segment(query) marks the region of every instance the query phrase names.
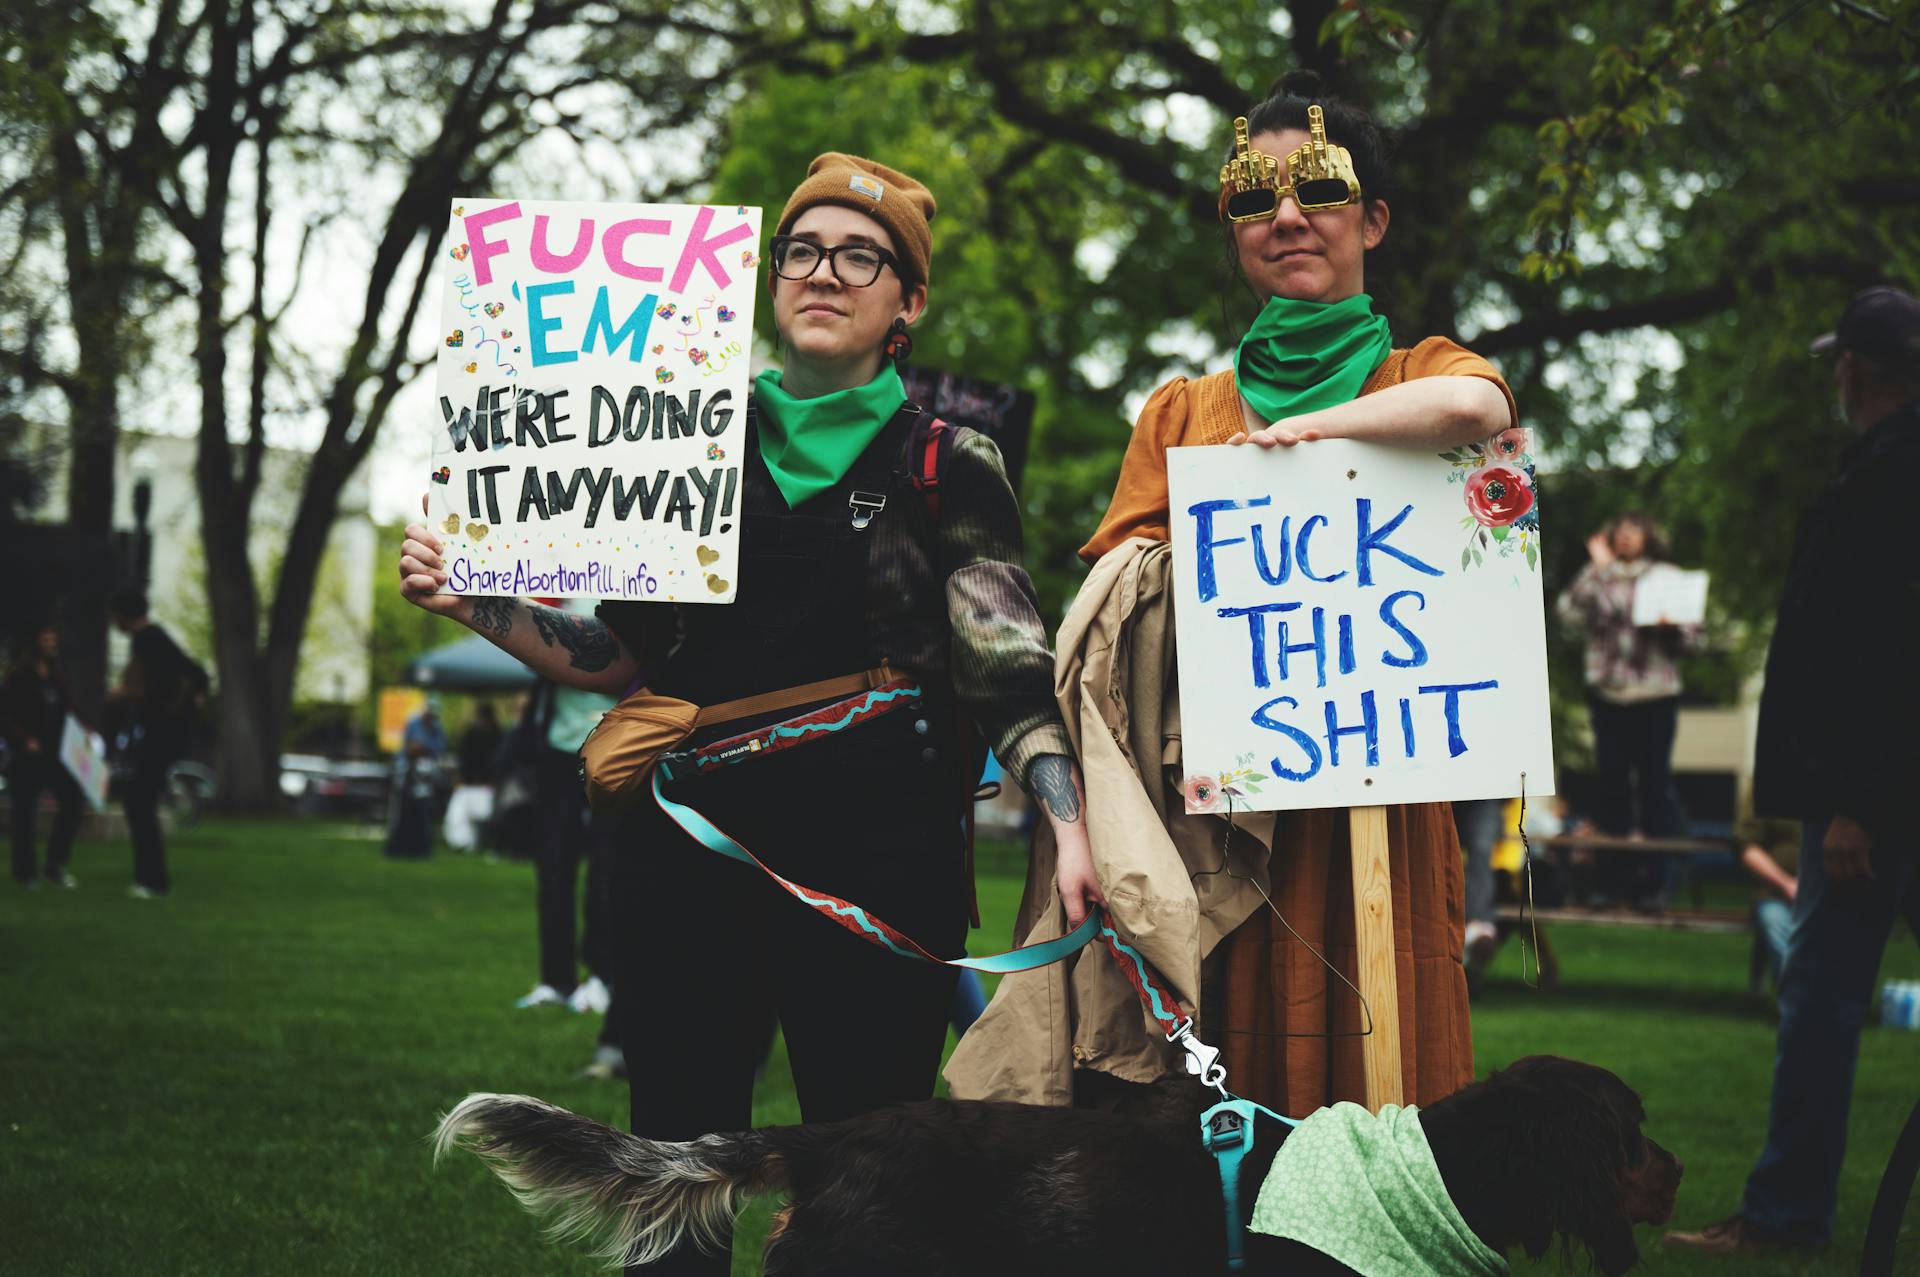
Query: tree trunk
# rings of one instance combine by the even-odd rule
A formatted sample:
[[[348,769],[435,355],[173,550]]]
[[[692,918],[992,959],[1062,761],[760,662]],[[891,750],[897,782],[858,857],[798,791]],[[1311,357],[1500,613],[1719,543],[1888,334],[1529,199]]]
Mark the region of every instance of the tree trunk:
[[[67,397],[73,425],[67,488],[67,530],[71,565],[77,570],[78,585],[63,598],[62,653],[72,706],[79,717],[97,727],[102,726],[108,677],[107,606],[109,593],[123,582],[112,539],[117,431],[117,384],[120,371],[116,361],[89,355],[87,338],[80,338],[81,366],[74,389]]]
[[[282,801],[278,786],[281,730],[267,712],[268,695],[263,664],[248,658],[236,664],[224,664],[216,720],[219,742],[216,771],[219,806],[224,810],[244,812],[268,812],[278,809]]]
[[[196,367],[202,403],[195,468],[215,660],[220,682],[218,773],[220,806],[231,810],[260,811],[278,807],[279,721],[258,650],[260,611],[249,555],[252,490],[236,483],[226,400],[226,225],[234,159],[244,131],[235,111],[241,35],[229,5],[210,3],[206,12],[211,32],[205,106],[200,116],[206,125],[206,195],[193,235],[197,281]]]

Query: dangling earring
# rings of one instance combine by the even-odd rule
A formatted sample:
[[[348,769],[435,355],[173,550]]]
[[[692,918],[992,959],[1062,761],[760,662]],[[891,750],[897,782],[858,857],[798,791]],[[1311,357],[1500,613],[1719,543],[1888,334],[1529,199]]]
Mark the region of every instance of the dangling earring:
[[[914,344],[908,332],[904,318],[895,317],[883,347],[883,354],[897,363],[904,362],[910,355]]]

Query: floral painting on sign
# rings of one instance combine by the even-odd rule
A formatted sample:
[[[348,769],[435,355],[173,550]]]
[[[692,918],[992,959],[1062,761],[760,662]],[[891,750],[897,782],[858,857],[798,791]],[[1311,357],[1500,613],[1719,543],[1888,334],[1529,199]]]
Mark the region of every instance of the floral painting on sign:
[[[1530,431],[1514,426],[1486,440],[1453,449],[1439,455],[1451,464],[1448,481],[1463,485],[1464,503],[1469,513],[1459,521],[1468,536],[1459,561],[1463,570],[1483,563],[1489,554],[1502,559],[1520,554],[1529,570],[1537,570],[1540,537],[1535,465],[1530,449]]]
[[[1188,776],[1185,783],[1185,806],[1188,813],[1194,814],[1233,809],[1235,799],[1260,792],[1263,785],[1273,780],[1272,774],[1257,762],[1253,753],[1239,755],[1234,767],[1212,774]]]

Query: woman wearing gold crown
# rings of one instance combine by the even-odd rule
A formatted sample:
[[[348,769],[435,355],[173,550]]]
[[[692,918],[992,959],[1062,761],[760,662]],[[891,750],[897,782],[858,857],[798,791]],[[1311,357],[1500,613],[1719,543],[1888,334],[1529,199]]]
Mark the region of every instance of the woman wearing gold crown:
[[[1491,364],[1442,335],[1397,348],[1366,290],[1366,257],[1389,231],[1388,178],[1382,134],[1364,112],[1325,97],[1310,74],[1285,76],[1237,127],[1236,146],[1222,172],[1220,211],[1234,271],[1262,305],[1228,369],[1197,379],[1177,377],[1155,390],[1140,413],[1110,507],[1081,555],[1090,565],[1134,538],[1169,539],[1166,449],[1179,445],[1247,444],[1270,449],[1343,436],[1436,451],[1492,436],[1518,424],[1511,393]],[[1346,811],[1281,812],[1272,839],[1271,896],[1299,937],[1291,936],[1268,909],[1257,909],[1214,948],[1204,967],[1202,1024],[1205,1038],[1221,1047],[1234,1091],[1299,1114],[1336,1100],[1364,1101],[1359,1003],[1306,946],[1319,950],[1350,979],[1357,979]],[[1473,1080],[1472,1045],[1462,962],[1463,896],[1460,844],[1446,803],[1388,808],[1404,1085],[1407,1102],[1426,1103]]]

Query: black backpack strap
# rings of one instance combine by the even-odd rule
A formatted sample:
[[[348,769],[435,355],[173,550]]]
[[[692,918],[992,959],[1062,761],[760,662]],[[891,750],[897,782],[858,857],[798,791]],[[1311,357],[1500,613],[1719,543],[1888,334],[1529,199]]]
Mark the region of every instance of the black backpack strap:
[[[932,520],[937,523],[941,514],[941,483],[950,460],[957,427],[922,410],[916,416],[909,434],[906,452],[907,471],[910,481]]]
[[[900,411],[913,414],[901,456],[903,473],[925,510],[928,530],[938,528],[941,516],[942,485],[960,428],[909,402]],[[989,750],[985,738],[970,716],[958,714],[955,748],[958,771],[965,784],[966,803],[964,808],[965,864],[969,890],[969,918],[973,928],[981,927],[974,867],[975,803],[989,799],[999,793],[999,784],[981,785],[976,779],[981,775]]]

